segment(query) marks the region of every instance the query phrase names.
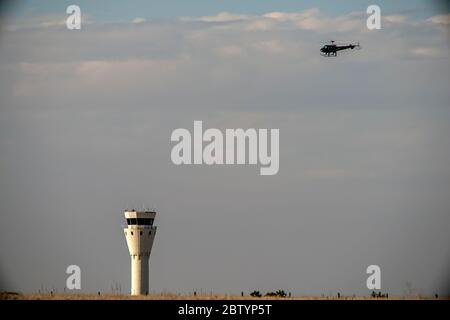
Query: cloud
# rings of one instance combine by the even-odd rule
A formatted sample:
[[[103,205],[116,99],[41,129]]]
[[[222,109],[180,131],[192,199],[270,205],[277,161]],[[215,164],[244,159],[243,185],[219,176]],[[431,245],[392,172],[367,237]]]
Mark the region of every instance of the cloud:
[[[262,41],[258,42],[254,44],[254,47],[264,52],[272,54],[279,54],[286,50],[286,46],[283,45],[280,41],[275,39],[270,39],[272,40]]]
[[[366,25],[361,23],[361,18],[364,13],[351,13],[347,15],[336,17],[330,17],[321,12],[319,8],[311,8],[300,12],[270,12],[260,15],[249,15],[237,14],[226,12],[221,12],[216,15],[193,18],[182,18],[181,21],[199,21],[207,23],[218,24],[227,23],[227,25],[221,25],[219,28],[223,30],[236,28],[248,31],[263,31],[289,29],[300,29],[305,30],[326,32],[333,31],[343,32],[360,29]]]
[[[450,23],[450,14],[445,14],[447,15],[437,15],[430,18],[428,20],[432,22],[432,23],[439,24],[449,25]]]
[[[194,21],[178,20],[163,23],[151,22],[136,26],[143,18],[137,18],[127,23],[105,24],[91,24],[85,33],[68,33],[60,28],[48,27],[43,33],[41,29],[5,33],[2,51],[2,64],[19,66],[13,92],[23,96],[38,95],[52,87],[67,91],[90,92],[96,88],[116,88],[131,90],[140,96],[151,92],[161,97],[161,91],[175,89],[190,97],[197,94],[199,100],[214,101],[202,91],[210,89],[216,92],[218,109],[234,89],[240,93],[240,88],[250,82],[257,92],[248,91],[233,95],[234,106],[239,106],[244,101],[255,108],[258,95],[269,95],[258,104],[260,108],[269,108],[273,104],[279,105],[280,110],[292,108],[298,104],[309,106],[319,104],[314,88],[323,87],[328,80],[316,76],[321,72],[341,74],[340,83],[327,92],[340,103],[347,87],[362,85],[354,82],[354,75],[361,72],[348,73],[359,65],[369,63],[387,65],[401,59],[439,60],[447,51],[445,44],[446,34],[426,21],[418,21],[412,24],[402,16],[387,16],[388,21],[395,21],[395,28],[389,25],[380,32],[368,32],[365,27],[365,13],[355,12],[331,18],[315,7],[301,12],[271,12],[256,16],[223,12],[213,16],[201,17]],[[360,40],[364,50],[343,52],[335,63],[330,64],[331,60],[325,60],[317,53],[322,41],[335,37],[338,32],[339,38]],[[381,100],[394,95],[381,79],[376,85],[382,88]],[[411,69],[391,76],[404,84]],[[284,84],[278,96],[268,94],[273,87]],[[308,81],[296,85],[301,75],[307,75]],[[358,103],[355,98],[345,102],[353,105]],[[369,72],[376,73],[385,68],[374,68]],[[441,77],[442,67],[434,74]],[[345,69],[341,69],[343,63],[349,64]],[[410,89],[405,87],[403,93]]]
[[[260,19],[253,19],[248,21],[245,25],[244,30],[249,31],[267,31],[272,30],[276,27],[276,22],[270,19],[258,18]]]
[[[67,16],[61,15],[47,15],[43,16],[31,17],[20,18],[14,19],[12,23],[5,27],[8,31],[13,31],[25,29],[48,28],[53,27],[58,27],[65,26],[66,22]]]
[[[69,15],[43,15],[41,16],[30,16],[11,19],[10,18],[11,22],[6,26],[6,30],[11,31],[16,31],[34,29],[45,29],[66,27],[66,22]],[[92,17],[88,14],[84,13],[81,16],[81,22],[82,26],[93,23]]]
[[[20,63],[17,69],[20,79],[14,86],[14,95],[24,97],[39,97],[50,94],[54,90],[82,96],[97,96],[112,90],[119,92],[126,90],[130,92],[138,92],[142,95],[146,91],[158,92],[163,91],[169,81],[174,81],[177,77],[177,68],[183,64],[183,59],[129,59],[127,60],[95,60],[65,63]]]
[[[176,67],[176,60],[145,60],[129,59],[131,60],[115,61],[86,61],[77,65],[76,69],[76,73],[82,77],[82,79],[95,83],[96,82],[106,81],[111,78],[120,79],[127,82],[133,75],[149,73],[157,74],[161,77],[165,74],[175,71]]]
[[[403,15],[389,15],[387,16],[382,16],[382,19],[387,22],[392,23],[404,23],[407,19],[407,17]]]
[[[217,48],[216,50],[219,55],[226,57],[234,57],[243,55],[244,51],[241,47],[233,45],[229,46],[228,46]]]
[[[287,21],[293,21],[295,22],[303,20],[308,18],[320,16],[321,14],[320,10],[317,8],[310,8],[312,9],[308,9],[301,12],[294,12],[290,13],[284,12],[271,12],[263,15],[263,17],[269,18],[284,22]]]
[[[205,22],[227,22],[240,21],[249,19],[249,16],[245,15],[238,14],[234,14],[227,12],[221,12],[217,14],[210,16],[204,16],[197,18],[192,19],[195,20]]]
[[[362,26],[360,22],[361,13],[351,13],[347,15],[338,17],[330,17],[324,14],[317,8],[312,8],[299,12],[271,12],[258,16],[249,17],[246,22],[247,24],[246,30],[259,30],[282,29],[288,28],[322,32],[335,31],[343,32],[357,29]]]
[[[138,17],[134,18],[131,22],[135,24],[138,24],[146,22],[146,19],[141,17]]]
[[[410,50],[411,54],[414,56],[418,57],[422,57],[429,58],[438,57],[441,55],[439,49],[431,47],[417,47],[419,48],[414,48]]]

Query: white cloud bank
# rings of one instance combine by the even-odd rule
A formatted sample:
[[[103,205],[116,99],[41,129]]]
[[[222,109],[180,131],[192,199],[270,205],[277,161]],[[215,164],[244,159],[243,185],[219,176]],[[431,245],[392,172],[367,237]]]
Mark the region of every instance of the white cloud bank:
[[[447,15],[437,15],[430,18],[429,19],[430,21],[434,23],[439,24],[449,25],[450,23],[450,14],[445,14]]]
[[[134,18],[131,22],[135,24],[138,24],[146,22],[146,19],[141,17],[138,17]]]

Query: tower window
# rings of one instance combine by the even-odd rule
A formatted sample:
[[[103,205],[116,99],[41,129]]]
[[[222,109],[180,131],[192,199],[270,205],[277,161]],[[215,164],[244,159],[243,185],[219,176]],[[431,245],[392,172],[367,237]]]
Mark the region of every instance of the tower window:
[[[131,235],[133,235],[133,231],[131,231]]]
[[[127,224],[130,225],[153,225],[154,218],[129,218],[125,220],[127,220]]]
[[[149,235],[151,235],[151,231],[149,231]]]
[[[141,230],[140,233],[141,237],[143,233],[142,232]]]

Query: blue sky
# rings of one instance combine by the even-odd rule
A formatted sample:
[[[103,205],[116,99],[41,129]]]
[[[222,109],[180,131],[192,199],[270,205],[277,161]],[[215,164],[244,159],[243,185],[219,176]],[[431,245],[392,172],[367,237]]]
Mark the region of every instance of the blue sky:
[[[82,0],[75,1],[71,0],[58,1],[44,0],[31,0],[27,1],[17,1],[20,5],[10,5],[8,11],[11,15],[30,16],[51,15],[63,13],[68,5],[75,4],[81,6],[82,10],[87,13],[97,21],[105,22],[127,20],[137,17],[142,17],[146,19],[164,19],[185,16],[198,16],[215,14],[224,11],[249,14],[261,14],[273,11],[296,12],[314,7],[320,8],[322,12],[332,16],[344,14],[353,11],[364,11],[371,4],[379,4],[384,14],[398,14],[407,13],[421,18],[448,12],[448,6],[445,1],[409,0],[387,1],[359,0],[340,0],[336,1],[324,0],[313,1],[283,0],[193,0],[189,1],[181,0],[171,0],[167,1],[153,0],[115,1],[100,0],[96,1]]]

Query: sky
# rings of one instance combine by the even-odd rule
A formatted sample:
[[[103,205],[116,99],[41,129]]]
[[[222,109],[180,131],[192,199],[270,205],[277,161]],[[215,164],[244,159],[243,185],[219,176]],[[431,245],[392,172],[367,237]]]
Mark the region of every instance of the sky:
[[[9,14],[17,16],[28,16],[58,14],[71,4],[77,4],[84,8],[99,21],[118,21],[131,20],[137,16],[149,19],[157,19],[176,18],[182,16],[195,16],[212,15],[224,11],[230,11],[248,14],[263,14],[269,12],[282,10],[289,12],[296,12],[319,6],[322,11],[330,15],[341,15],[353,11],[364,11],[367,7],[375,2],[368,0],[339,0],[335,1],[323,0],[308,0],[304,1],[292,0],[218,0],[214,1],[206,0],[196,0],[192,1],[176,0],[165,1],[153,0],[134,0],[130,4],[117,1],[99,0],[95,1],[81,0],[76,2],[65,0],[56,2],[51,0],[20,0],[15,4],[6,5]],[[382,0],[375,3],[381,6],[386,14],[398,14],[407,13],[419,16],[433,15],[449,9],[448,4],[444,1],[414,0],[404,0],[388,1]]]
[[[382,30],[367,30],[367,1],[250,1],[153,1],[78,1],[82,12],[82,30],[67,30],[65,7],[74,1],[24,1],[18,5],[3,5],[0,38],[0,290],[31,292],[42,290],[64,290],[67,265],[80,265],[82,292],[107,292],[119,284],[125,294],[130,288],[130,260],[122,229],[124,208],[156,207],[158,231],[150,260],[150,287],[152,291],[234,293],[283,289],[294,294],[368,294],[366,267],[373,264],[381,266],[382,291],[394,294],[447,294],[450,287],[450,233],[450,174],[449,11],[444,2],[416,1],[379,1],[382,13]],[[170,161],[172,131],[180,127],[193,131],[193,120],[202,120],[204,128],[280,128],[280,172],[273,176],[260,176],[258,166],[176,166]],[[319,48],[331,39],[360,42],[363,50],[344,52],[336,58],[320,57]]]

